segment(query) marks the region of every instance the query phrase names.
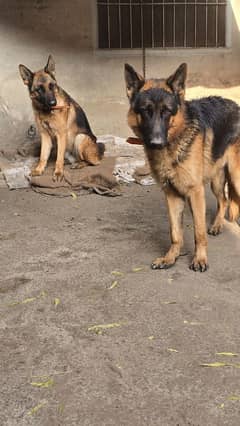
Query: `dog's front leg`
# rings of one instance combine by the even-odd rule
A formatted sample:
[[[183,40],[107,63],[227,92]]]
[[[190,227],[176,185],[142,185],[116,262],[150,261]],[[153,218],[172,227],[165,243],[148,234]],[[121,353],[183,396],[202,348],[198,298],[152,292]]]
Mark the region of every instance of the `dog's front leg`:
[[[38,165],[32,170],[31,175],[33,176],[37,176],[42,175],[42,174],[44,171],[47,164],[47,162],[49,158],[52,146],[52,141],[50,135],[46,132],[41,131],[41,148],[40,159]]]
[[[180,253],[181,248],[183,243],[183,212],[185,204],[185,200],[173,190],[169,188],[165,192],[168,209],[170,224],[171,242],[171,246],[169,250],[165,256],[156,259],[152,264],[152,269],[166,269],[170,267],[174,264]]]
[[[195,255],[191,264],[190,269],[197,271],[203,272],[207,270],[208,266],[207,259],[207,244],[206,221],[206,208],[205,193],[204,186],[200,184],[200,186],[192,189],[189,195],[189,201],[192,212],[194,223],[195,247]]]
[[[67,131],[61,131],[63,132],[57,134],[56,136],[57,140],[57,156],[54,174],[53,177],[54,180],[63,179],[64,173],[64,159],[67,143]]]

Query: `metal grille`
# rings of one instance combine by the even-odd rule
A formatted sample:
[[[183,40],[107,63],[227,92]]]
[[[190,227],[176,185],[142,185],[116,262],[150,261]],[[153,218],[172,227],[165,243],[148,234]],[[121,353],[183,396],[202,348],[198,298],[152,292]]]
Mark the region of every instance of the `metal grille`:
[[[174,48],[225,47],[226,15],[227,0],[112,0],[97,0],[98,14],[98,42],[99,48],[119,49],[124,48],[138,48],[142,47],[151,48]]]

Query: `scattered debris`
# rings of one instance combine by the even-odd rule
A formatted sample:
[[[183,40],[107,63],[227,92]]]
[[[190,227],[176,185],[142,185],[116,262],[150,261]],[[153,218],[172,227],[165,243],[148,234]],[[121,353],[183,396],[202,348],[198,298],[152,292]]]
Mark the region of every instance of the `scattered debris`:
[[[47,404],[47,401],[42,401],[44,402],[40,403],[36,406],[31,409],[28,413],[28,415],[33,415],[35,414],[42,408]]]
[[[230,364],[229,364],[222,362],[214,362],[212,363],[206,363],[200,364],[200,366],[205,367],[212,367],[216,368],[221,367],[228,367],[232,365]]]
[[[179,351],[175,349],[171,348],[167,348],[168,351],[171,352],[178,353]]]
[[[61,303],[60,299],[59,298],[55,298],[54,301],[54,305],[57,306]]]
[[[77,194],[75,192],[71,192],[71,195],[74,200],[78,199],[77,198]]]
[[[111,290],[118,286],[118,281],[116,280],[114,281],[113,282],[110,286],[109,288],[108,286],[108,290]]]
[[[37,300],[37,297],[33,297],[31,298],[27,298],[22,301],[19,301],[13,302],[7,305],[10,306],[15,306],[21,304],[26,304],[34,301]]]
[[[133,268],[132,271],[133,272],[139,272],[145,269],[143,268],[145,267],[135,267],[137,268]]]
[[[37,296],[33,297],[31,297],[27,298],[21,301],[19,301],[13,302],[7,305],[8,306],[15,306],[21,304],[25,304],[30,303],[42,297],[46,297],[47,296],[47,292],[43,291]]]
[[[97,334],[101,334],[103,330],[111,329],[117,327],[121,327],[122,324],[120,323],[111,323],[109,324],[105,324],[95,325],[88,328],[88,331],[92,331],[96,333]]]
[[[58,409],[58,413],[61,415],[63,413],[64,409],[64,405],[61,403],[60,405],[59,403]]]
[[[48,378],[48,380],[41,382],[31,382],[30,384],[35,387],[46,388],[50,387],[54,385],[54,380],[52,378]]]
[[[228,400],[235,401],[240,401],[240,396],[236,395],[232,395],[228,397]]]
[[[124,274],[122,272],[118,271],[112,271],[111,274],[115,276],[123,276]]]
[[[191,321],[192,322],[185,320],[183,322],[184,324],[195,325],[201,325],[201,322],[197,322]]]
[[[227,352],[219,352],[217,353],[216,354],[216,355],[223,356],[235,357],[239,355],[237,353]]]

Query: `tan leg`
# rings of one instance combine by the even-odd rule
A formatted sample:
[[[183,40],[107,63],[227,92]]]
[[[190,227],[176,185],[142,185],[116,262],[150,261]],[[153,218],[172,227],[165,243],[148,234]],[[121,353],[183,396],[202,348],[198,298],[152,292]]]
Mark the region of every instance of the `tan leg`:
[[[46,167],[51,151],[52,146],[52,142],[51,138],[47,132],[42,132],[41,135],[41,148],[40,159],[38,165],[32,171],[32,176],[35,176],[42,175]]]
[[[226,198],[224,190],[225,184],[225,174],[223,170],[222,173],[219,174],[212,180],[211,185],[212,190],[217,199],[217,213],[214,221],[208,231],[209,234],[215,236],[222,232],[224,220],[225,215],[228,203],[228,202]]]
[[[56,161],[54,174],[53,178],[57,180],[60,178],[61,179],[63,179],[64,173],[64,160],[67,143],[67,132],[61,132],[61,134],[58,134],[57,137],[57,157]]]
[[[152,265],[152,269],[166,269],[170,267],[174,264],[180,253],[181,248],[183,243],[183,212],[185,204],[185,200],[181,197],[177,195],[174,191],[170,190],[165,192],[168,209],[170,223],[171,245],[170,249],[164,257],[160,257],[153,261]]]
[[[205,193],[204,186],[202,185],[190,191],[189,198],[190,206],[192,211],[194,224],[195,246],[195,255],[191,264],[190,269],[197,271],[203,272],[207,270],[208,266],[207,261],[207,245],[206,222],[206,210]]]

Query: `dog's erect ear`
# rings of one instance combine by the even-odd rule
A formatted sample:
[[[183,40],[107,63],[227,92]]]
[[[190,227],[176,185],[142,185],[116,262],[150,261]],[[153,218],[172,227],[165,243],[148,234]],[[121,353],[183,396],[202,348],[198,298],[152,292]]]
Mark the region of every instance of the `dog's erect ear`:
[[[134,94],[139,91],[144,84],[145,82],[144,78],[134,70],[134,69],[131,65],[127,64],[125,64],[125,78],[127,91],[127,95],[130,100]]]
[[[49,55],[47,63],[44,69],[45,72],[51,74],[49,75],[55,76],[55,62],[52,56],[53,55]]]
[[[21,64],[20,63],[19,68],[20,74],[23,80],[24,84],[30,87],[32,85],[34,73],[25,66]]]
[[[186,63],[182,63],[177,69],[174,74],[173,74],[168,78],[166,82],[169,87],[176,93],[180,95],[184,96],[185,90],[185,83],[187,75],[187,65]]]

